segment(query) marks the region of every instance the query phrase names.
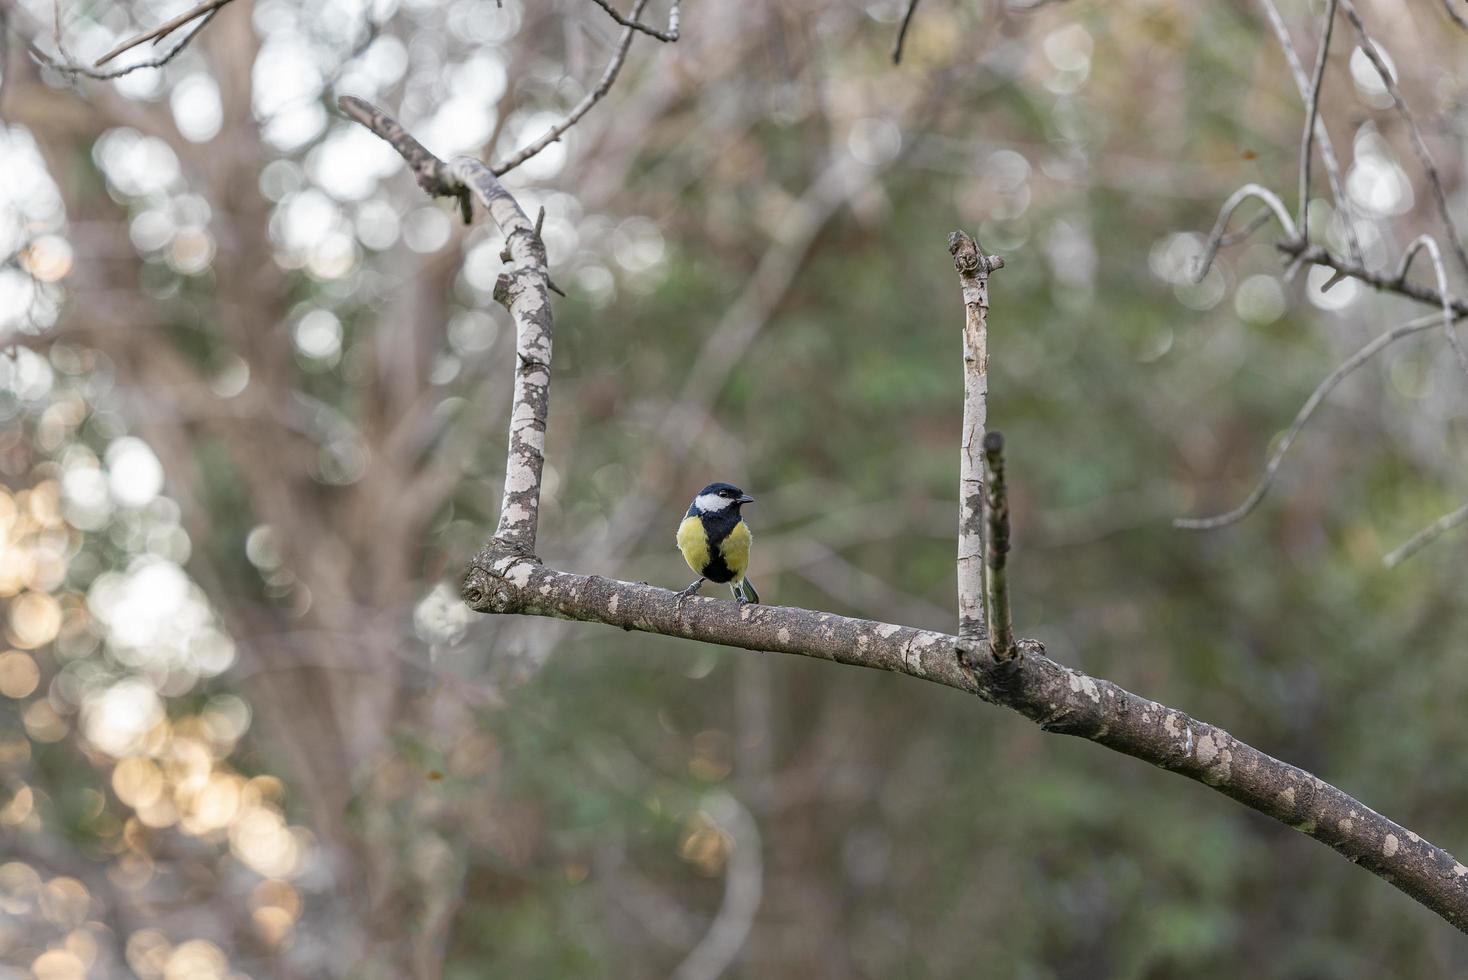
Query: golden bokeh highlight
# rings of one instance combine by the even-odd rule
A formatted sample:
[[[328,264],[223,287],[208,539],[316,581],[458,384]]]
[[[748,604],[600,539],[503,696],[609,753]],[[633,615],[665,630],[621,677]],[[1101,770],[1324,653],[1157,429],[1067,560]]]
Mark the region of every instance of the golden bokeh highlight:
[[[173,949],[167,958],[162,971],[163,980],[225,980],[229,973],[229,964],[224,952],[215,944],[206,940],[194,939],[182,943]]]
[[[0,695],[14,699],[26,698],[34,692],[39,685],[40,675],[39,668],[36,662],[29,654],[16,650],[10,650],[0,655]]]
[[[52,949],[43,953],[32,962],[31,969],[36,980],[85,980],[87,973],[87,966],[82,960],[69,950],[61,949]]]
[[[12,796],[10,800],[0,809],[0,824],[6,827],[15,828],[21,826],[33,812],[34,802],[34,793],[30,786],[22,785]]]
[[[55,597],[43,592],[25,591],[10,602],[7,638],[12,645],[25,649],[34,649],[53,641],[60,631],[62,623],[61,605]]]

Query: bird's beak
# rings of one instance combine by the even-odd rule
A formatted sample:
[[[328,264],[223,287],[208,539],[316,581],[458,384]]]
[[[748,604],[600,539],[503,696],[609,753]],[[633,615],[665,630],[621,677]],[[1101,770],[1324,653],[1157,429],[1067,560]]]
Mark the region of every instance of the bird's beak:
[[[742,505],[754,502],[754,498],[746,494],[747,495],[742,495],[738,498],[737,503]]]

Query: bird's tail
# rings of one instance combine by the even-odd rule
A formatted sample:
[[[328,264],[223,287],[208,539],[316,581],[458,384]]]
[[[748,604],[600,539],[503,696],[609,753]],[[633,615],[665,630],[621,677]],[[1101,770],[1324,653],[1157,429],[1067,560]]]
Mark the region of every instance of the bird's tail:
[[[740,588],[746,600],[751,603],[760,604],[760,598],[757,591],[748,577],[746,577],[741,580]]]

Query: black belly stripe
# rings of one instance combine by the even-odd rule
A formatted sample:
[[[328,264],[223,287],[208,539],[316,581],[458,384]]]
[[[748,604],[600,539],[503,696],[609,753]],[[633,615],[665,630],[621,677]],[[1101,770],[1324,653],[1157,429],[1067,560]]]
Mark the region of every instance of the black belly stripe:
[[[719,512],[699,514],[708,544],[710,559],[701,572],[704,577],[716,583],[728,583],[734,578],[734,574],[725,561],[722,551],[722,543],[742,518],[731,508]]]

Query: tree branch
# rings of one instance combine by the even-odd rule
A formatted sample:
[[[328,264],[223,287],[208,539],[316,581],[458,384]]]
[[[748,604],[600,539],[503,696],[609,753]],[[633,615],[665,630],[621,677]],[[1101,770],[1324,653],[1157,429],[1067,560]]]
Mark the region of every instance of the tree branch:
[[[680,36],[680,0],[673,0],[669,12],[667,31],[661,31],[635,20],[635,13],[632,19],[623,17],[608,0],[592,0],[592,2],[603,8],[615,22],[622,26],[638,31],[664,42],[670,43],[678,41]]]
[[[1434,541],[1448,531],[1468,521],[1468,504],[1458,509],[1446,514],[1385,556],[1383,562],[1387,568],[1394,568]]]
[[[961,641],[958,636],[790,607],[745,604],[705,597],[680,600],[677,593],[657,587],[558,571],[519,555],[480,555],[472,561],[463,591],[467,602],[479,612],[544,616],[588,622],[757,651],[784,653],[906,674],[969,693],[1020,713],[1048,731],[1077,736],[1199,781],[1255,810],[1303,832],[1388,881],[1462,931],[1468,923],[1468,868],[1447,852],[1374,811],[1335,786],[1247,745],[1222,729],[1050,660],[1035,641],[1020,641],[1016,657],[1002,664],[986,656],[977,671],[964,667],[959,660]]]
[[[525,555],[534,554],[548,406],[553,323],[549,300],[549,278],[545,247],[534,225],[491,170],[478,160],[463,156],[448,165],[430,153],[385,112],[357,98],[346,96],[338,101],[344,112],[391,144],[412,168],[420,184],[430,195],[459,197],[467,212],[469,192],[478,198],[507,237],[513,271],[500,276],[494,291],[495,298],[505,306],[516,325],[516,367],[503,498],[495,541]]]
[[[1290,426],[1270,454],[1263,473],[1244,501],[1230,511],[1207,518],[1174,518],[1173,527],[1189,530],[1211,530],[1237,523],[1254,510],[1266,494],[1285,456],[1302,430],[1329,394],[1338,384],[1382,350],[1396,341],[1428,329],[1440,322],[1439,316],[1434,315],[1417,318],[1377,336],[1357,350],[1321,381],[1297,413]]]
[[[1000,432],[992,431],[985,435],[983,444],[986,476],[985,508],[987,523],[987,605],[990,653],[995,662],[1004,662],[1016,654],[1007,586],[1007,555],[1010,549],[1010,525],[1003,455],[1003,438]]]
[[[501,176],[538,154],[552,143],[558,141],[564,133],[577,123],[589,110],[607,94],[621,69],[635,34],[647,30],[637,23],[649,0],[636,0],[632,10],[630,22],[622,21],[627,24],[597,85],[571,110],[563,121],[553,126],[541,137],[506,159],[490,168],[493,176]],[[676,27],[677,7],[675,3],[670,22]]]
[[[964,405],[960,468],[960,505],[957,568],[960,637],[977,644],[984,636],[983,454],[981,444],[986,425],[988,382],[987,323],[988,307],[987,281],[989,274],[1005,265],[1000,255],[985,255],[975,240],[960,229],[950,234],[948,247],[959,275],[965,309],[963,336],[964,378]]]
[[[1468,868],[1445,851],[1372,810],[1334,786],[1243,743],[1221,729],[1050,660],[1035,641],[1019,641],[1012,656],[1001,661],[982,649],[973,668],[960,660],[973,645],[959,636],[796,608],[684,597],[667,589],[548,569],[533,553],[549,368],[550,316],[542,245],[522,210],[480,162],[462,159],[450,166],[434,161],[386,115],[357,100],[343,99],[343,109],[392,143],[404,155],[424,153],[419,182],[450,194],[470,187],[508,234],[516,267],[500,291],[516,322],[520,354],[512,415],[504,508],[496,535],[470,562],[461,594],[477,612],[542,616],[588,622],[759,651],[787,653],[907,674],[954,688],[1017,711],[1049,731],[1078,736],[1202,782],[1249,807],[1299,829],[1388,881],[1459,929],[1468,931]],[[984,257],[968,238],[977,269],[959,255],[967,236],[956,236],[955,255],[961,274],[1001,267],[997,257]],[[965,281],[965,305],[984,306]],[[527,368],[525,352],[545,357]]]
[[[160,41],[169,34],[188,23],[200,17],[210,17],[233,0],[206,0],[157,27],[128,39],[95,61],[93,66],[99,68],[123,53],[148,41]],[[182,44],[174,53],[181,49]]]

